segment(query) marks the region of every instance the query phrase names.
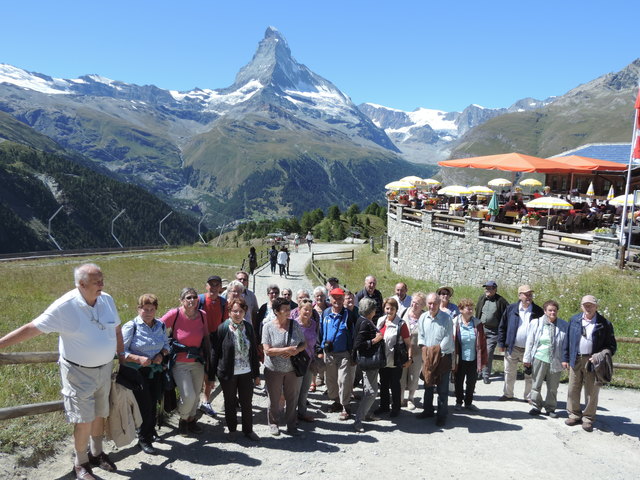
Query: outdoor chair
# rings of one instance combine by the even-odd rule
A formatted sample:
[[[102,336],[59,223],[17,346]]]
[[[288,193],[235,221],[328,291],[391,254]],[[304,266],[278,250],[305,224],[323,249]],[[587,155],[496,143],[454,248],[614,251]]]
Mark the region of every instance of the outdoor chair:
[[[558,225],[558,230],[561,231],[565,232],[570,233],[573,229],[574,216],[570,215],[569,215],[564,222]]]
[[[549,220],[547,216],[542,216],[539,220],[538,222],[538,226],[546,228]]]
[[[551,230],[555,230],[557,227],[558,216],[556,215],[551,215],[548,220],[547,223],[547,229]]]

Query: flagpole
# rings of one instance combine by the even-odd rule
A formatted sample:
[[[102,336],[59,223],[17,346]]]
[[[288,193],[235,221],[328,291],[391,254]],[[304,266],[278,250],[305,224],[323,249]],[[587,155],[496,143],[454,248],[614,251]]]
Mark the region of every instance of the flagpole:
[[[629,162],[626,181],[624,203],[621,221],[621,230],[619,240],[621,246],[625,244],[624,237],[627,220],[628,199],[630,189],[631,175],[634,157],[634,150],[638,136],[638,126],[640,106],[640,83],[639,81],[638,91],[638,95],[635,106],[635,113],[634,118],[632,139],[629,158]],[[629,224],[631,230],[632,221]],[[629,235],[631,236],[631,231],[629,231]]]

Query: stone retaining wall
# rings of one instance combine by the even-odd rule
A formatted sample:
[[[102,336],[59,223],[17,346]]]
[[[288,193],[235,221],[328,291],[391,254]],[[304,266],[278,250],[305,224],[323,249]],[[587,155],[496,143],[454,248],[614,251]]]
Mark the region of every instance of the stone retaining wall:
[[[489,279],[505,284],[517,284],[534,283],[542,277],[576,273],[601,266],[617,266],[618,243],[616,238],[594,237],[591,256],[539,246],[544,229],[540,227],[522,226],[521,243],[510,242],[480,235],[481,219],[464,217],[464,232],[432,228],[433,211],[422,211],[422,223],[402,220],[402,210],[399,206],[396,214],[388,213],[389,261],[394,272],[414,278],[433,280],[441,284],[453,284],[480,285]]]

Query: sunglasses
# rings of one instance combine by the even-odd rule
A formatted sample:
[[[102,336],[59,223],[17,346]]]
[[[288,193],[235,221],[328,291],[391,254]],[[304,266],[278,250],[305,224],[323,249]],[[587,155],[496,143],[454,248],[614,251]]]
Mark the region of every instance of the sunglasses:
[[[189,296],[184,297],[184,300],[194,300],[198,298],[199,297],[191,295]]]

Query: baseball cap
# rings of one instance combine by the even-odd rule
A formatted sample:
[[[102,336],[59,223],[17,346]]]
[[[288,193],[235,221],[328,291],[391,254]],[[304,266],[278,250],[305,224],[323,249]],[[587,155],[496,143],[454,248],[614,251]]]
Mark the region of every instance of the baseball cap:
[[[215,282],[222,283],[222,281],[221,277],[216,275],[212,275],[207,279],[207,283]]]
[[[345,295],[345,293],[343,289],[337,287],[333,289],[328,293],[332,296],[343,295]]]
[[[533,292],[535,291],[530,287],[531,286],[524,284],[526,285],[521,285],[518,289],[518,294],[522,293]]]
[[[597,299],[592,295],[586,295],[582,297],[581,301],[581,305],[587,303],[589,303],[597,305],[598,303]]]
[[[497,288],[497,283],[493,280],[492,280],[485,282],[483,285],[483,287],[488,287]]]

